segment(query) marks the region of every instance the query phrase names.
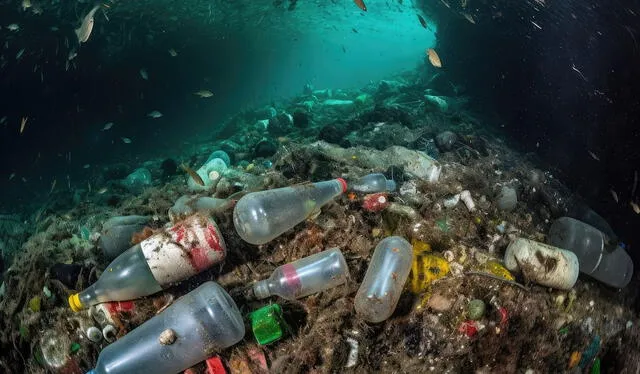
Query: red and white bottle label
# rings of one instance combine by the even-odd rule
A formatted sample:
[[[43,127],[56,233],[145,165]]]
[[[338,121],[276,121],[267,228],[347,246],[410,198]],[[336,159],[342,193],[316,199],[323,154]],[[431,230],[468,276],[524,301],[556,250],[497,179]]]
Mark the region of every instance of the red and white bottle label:
[[[154,235],[140,243],[142,251],[155,279],[162,286],[183,280],[203,271],[223,260],[226,254],[226,246],[217,226],[211,218],[200,214],[194,214],[183,221],[179,222],[171,228],[161,233]]]

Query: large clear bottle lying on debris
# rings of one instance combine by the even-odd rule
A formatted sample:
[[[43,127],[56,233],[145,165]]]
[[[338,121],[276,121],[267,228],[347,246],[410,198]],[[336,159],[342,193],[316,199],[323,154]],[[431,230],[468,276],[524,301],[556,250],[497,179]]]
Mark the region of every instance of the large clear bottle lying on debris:
[[[139,373],[172,374],[180,372],[211,356],[213,352],[232,346],[244,338],[245,328],[241,314],[233,300],[225,290],[216,283],[209,281],[177,300],[165,310],[141,325],[117,341],[104,348],[100,354],[96,366],[90,373],[99,374],[120,374]]]
[[[552,224],[549,233],[549,240],[552,245],[574,252],[578,258],[581,272],[590,276],[612,287],[623,288],[629,283],[633,274],[633,261],[624,249],[618,245],[603,232],[585,223],[570,217],[561,217]]]
[[[181,281],[206,269],[225,258],[226,246],[214,221],[210,217],[195,214],[163,232],[154,235],[127,250],[110,263],[96,282],[85,290],[69,297],[69,304],[72,310],[77,311],[102,302],[130,300],[156,293],[175,282]]]
[[[358,290],[354,301],[356,313],[366,321],[376,323],[384,321],[393,314],[411,269],[413,257],[413,250],[411,244],[401,237],[393,236],[382,240],[376,247],[363,281]]]
[[[257,245],[267,243],[319,211],[322,206],[347,190],[347,184],[342,178],[315,183],[308,183],[287,187],[251,193],[246,195],[239,200],[234,209],[233,219],[236,231],[242,239],[249,243]]]
[[[335,287],[346,282],[349,275],[347,264],[340,250],[336,248],[318,253],[278,267],[268,279],[257,282],[253,287],[253,294],[258,299],[263,299],[273,295],[276,295],[289,300],[294,300],[300,298]]]
[[[383,174],[379,173],[372,173],[374,174],[369,174],[362,177],[355,182],[350,185],[350,190],[366,193],[387,192],[391,192],[396,190],[396,184],[394,180],[387,180]]]

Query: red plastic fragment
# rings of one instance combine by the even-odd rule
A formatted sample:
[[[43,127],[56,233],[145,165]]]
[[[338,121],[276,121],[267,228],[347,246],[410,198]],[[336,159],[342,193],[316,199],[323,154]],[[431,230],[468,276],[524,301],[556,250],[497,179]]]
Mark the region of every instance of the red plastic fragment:
[[[192,369],[193,368],[189,368],[187,369],[182,373],[185,374],[197,374],[196,370]]]
[[[386,193],[377,193],[365,195],[362,205],[363,209],[370,212],[378,212],[384,210],[389,204],[389,200]]]
[[[226,374],[227,372],[219,356],[213,356],[206,360],[207,372],[207,374]]]
[[[503,307],[499,307],[498,310],[498,311],[500,315],[500,325],[503,326],[507,324],[509,317],[507,309]]]
[[[475,336],[478,331],[477,325],[475,321],[471,320],[467,320],[469,321],[464,321],[460,326],[458,330],[460,332],[465,334],[469,337],[471,338],[471,337]]]

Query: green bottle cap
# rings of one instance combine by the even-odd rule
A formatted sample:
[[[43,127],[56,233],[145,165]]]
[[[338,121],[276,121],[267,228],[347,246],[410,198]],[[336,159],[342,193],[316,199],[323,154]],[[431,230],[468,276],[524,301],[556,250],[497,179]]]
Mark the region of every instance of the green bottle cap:
[[[79,351],[81,347],[82,346],[78,343],[72,343],[70,347],[70,353],[75,353]]]
[[[270,304],[250,313],[248,316],[251,322],[252,330],[257,341],[261,345],[265,345],[278,340],[282,337],[283,333],[282,323],[282,308],[277,304]]]

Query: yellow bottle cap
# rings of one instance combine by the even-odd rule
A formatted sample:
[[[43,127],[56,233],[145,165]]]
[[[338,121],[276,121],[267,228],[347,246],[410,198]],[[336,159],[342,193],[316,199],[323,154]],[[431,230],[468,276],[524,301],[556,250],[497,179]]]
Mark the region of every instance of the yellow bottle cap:
[[[77,312],[81,311],[84,308],[79,298],[79,294],[77,292],[76,294],[72,294],[68,299],[69,304],[72,311]]]

